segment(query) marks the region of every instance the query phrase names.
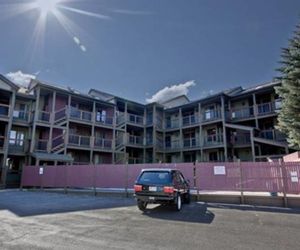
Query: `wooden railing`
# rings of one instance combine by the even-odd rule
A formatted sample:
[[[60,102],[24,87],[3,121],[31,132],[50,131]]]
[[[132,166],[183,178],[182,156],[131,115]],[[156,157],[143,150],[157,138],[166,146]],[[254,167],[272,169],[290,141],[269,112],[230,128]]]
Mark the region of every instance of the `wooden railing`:
[[[139,115],[131,114],[127,114],[127,121],[128,123],[132,123],[142,125],[144,125],[144,117]]]
[[[112,148],[112,141],[111,139],[107,139],[99,138],[95,137],[94,140],[94,147],[97,148],[111,150]]]
[[[222,145],[223,143],[223,134],[213,134],[215,135],[210,135],[204,136],[203,141],[203,146],[209,146]]]
[[[8,117],[9,115],[9,105],[5,104],[0,104],[0,118],[1,116],[4,117]]]
[[[68,144],[71,145],[81,147],[91,147],[91,138],[90,136],[86,136],[70,134],[68,139]]]

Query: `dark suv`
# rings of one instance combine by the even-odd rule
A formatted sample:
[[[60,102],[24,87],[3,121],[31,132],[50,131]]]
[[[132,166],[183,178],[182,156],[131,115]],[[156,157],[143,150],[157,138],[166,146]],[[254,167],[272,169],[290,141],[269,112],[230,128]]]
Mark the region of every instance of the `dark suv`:
[[[174,205],[177,211],[181,211],[182,202],[190,203],[190,190],[188,181],[185,179],[180,171],[172,169],[145,169],[141,171],[141,172],[134,186],[135,196],[137,201],[137,205],[140,210],[144,211],[148,203],[169,204]]]

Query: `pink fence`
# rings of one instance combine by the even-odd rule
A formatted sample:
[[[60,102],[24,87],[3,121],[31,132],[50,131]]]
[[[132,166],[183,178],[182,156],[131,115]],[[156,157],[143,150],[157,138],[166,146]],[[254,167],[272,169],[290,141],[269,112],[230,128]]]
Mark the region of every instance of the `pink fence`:
[[[23,169],[21,186],[26,187],[38,187],[65,188],[69,187],[88,188],[133,188],[136,179],[142,169],[155,168],[170,168],[180,170],[186,178],[190,180],[191,187],[199,190],[230,191],[280,192],[294,194],[300,194],[300,164],[295,162],[274,163],[260,162],[255,163],[251,162],[233,163],[224,162],[224,163],[208,163],[154,164],[118,165],[85,165],[63,166],[45,166],[41,167],[33,166],[27,166]]]

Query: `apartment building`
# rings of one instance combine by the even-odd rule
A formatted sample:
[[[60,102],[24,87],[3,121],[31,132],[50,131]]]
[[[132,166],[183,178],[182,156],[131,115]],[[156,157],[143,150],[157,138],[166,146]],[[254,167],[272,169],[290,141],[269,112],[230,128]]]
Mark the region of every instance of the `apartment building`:
[[[36,165],[51,164],[58,165],[71,164],[87,164],[126,163],[133,164],[142,163],[175,162],[214,161],[265,161],[272,158],[279,158],[289,152],[285,136],[275,129],[277,115],[281,107],[281,102],[275,94],[274,87],[280,83],[273,82],[246,89],[239,87],[224,91],[192,102],[185,96],[180,96],[163,103],[141,104],[94,89],[85,94],[68,87],[62,87],[37,80],[33,80],[26,89],[16,85],[4,77],[0,75],[0,147],[1,185],[13,186],[18,184],[22,167],[26,164]]]

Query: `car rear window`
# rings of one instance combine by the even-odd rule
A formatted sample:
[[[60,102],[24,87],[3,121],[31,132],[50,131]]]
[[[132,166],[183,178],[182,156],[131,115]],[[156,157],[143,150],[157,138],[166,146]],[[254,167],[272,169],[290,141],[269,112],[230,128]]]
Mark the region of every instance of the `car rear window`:
[[[161,171],[157,172],[153,171],[145,171],[147,172],[143,172],[139,179],[139,183],[142,184],[167,184],[171,182],[170,173],[166,171],[165,172]]]

